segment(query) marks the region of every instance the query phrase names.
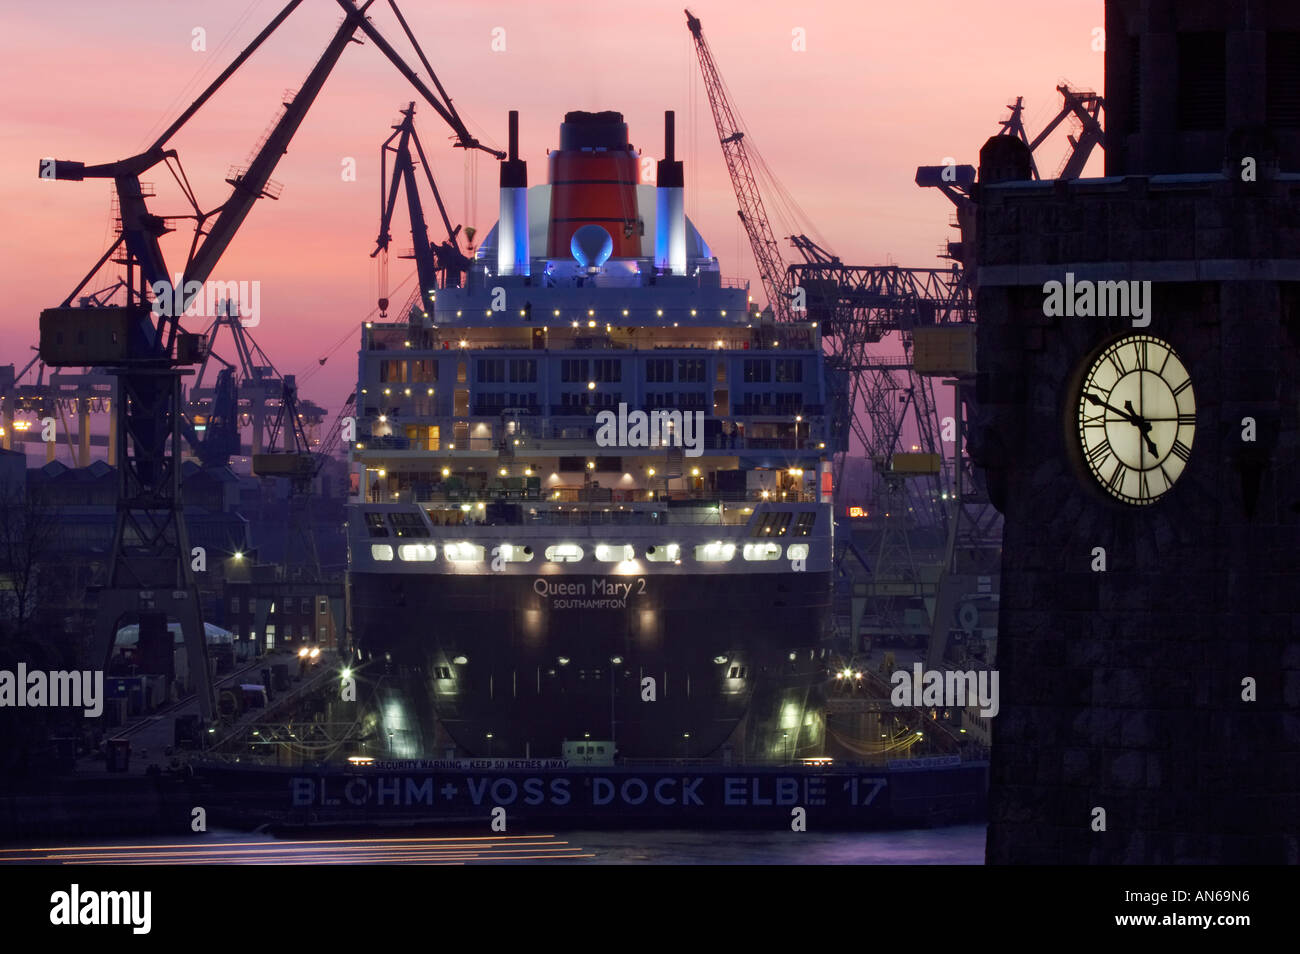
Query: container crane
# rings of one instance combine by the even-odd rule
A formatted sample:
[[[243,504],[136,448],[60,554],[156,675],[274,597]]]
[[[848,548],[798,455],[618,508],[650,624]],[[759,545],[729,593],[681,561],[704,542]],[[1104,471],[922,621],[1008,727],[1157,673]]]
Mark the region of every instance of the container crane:
[[[275,193],[270,177],[342,53],[359,29],[374,43],[453,129],[458,147],[505,156],[472,138],[435,78],[441,97],[429,89],[365,16],[374,0],[355,6],[352,0],[337,0],[345,16],[297,94],[290,99],[247,168],[231,171],[229,198],[213,211],[201,210],[169,141],[302,2],[290,0],[264,29],[144,152],[115,162],[92,165],[77,161],[41,159],[40,177],[76,181],[94,177],[114,180],[122,226],[114,242],[61,304],[40,315],[40,354],[49,367],[102,367],[118,378],[120,398],[114,405],[120,483],[115,531],[106,584],[100,591],[93,650],[103,665],[110,659],[118,626],[128,616],[139,620],[141,633],[165,634],[169,617],[180,623],[195,682],[201,717],[208,721],[216,715],[204,635],[180,493],[181,430],[181,377],[207,354],[205,336],[183,331],[179,319],[207,280],[257,200]],[[163,163],[174,176],[194,210],[191,216],[161,216],[149,210],[141,175]],[[72,307],[73,299],[120,249],[127,303],[89,308]],[[178,218],[193,218],[195,229],[186,263],[174,287],[159,240]]]

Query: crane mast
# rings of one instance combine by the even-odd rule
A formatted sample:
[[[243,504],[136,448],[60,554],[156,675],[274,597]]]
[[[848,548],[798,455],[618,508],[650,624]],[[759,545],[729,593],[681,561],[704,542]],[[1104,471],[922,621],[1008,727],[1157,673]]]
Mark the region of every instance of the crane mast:
[[[417,265],[418,296],[421,325],[429,327],[429,306],[438,287],[457,287],[472,263],[460,250],[457,239],[462,227],[452,226],[412,120],[416,106],[413,101],[402,113],[403,118],[380,149],[380,231],[372,258],[378,257],[380,266],[380,292],[379,305],[381,316],[386,315],[388,306],[387,265],[392,223],[399,187],[405,191],[413,246],[412,256]],[[422,166],[448,238],[437,246],[431,242],[415,175],[416,161],[412,146]],[[394,156],[390,182],[387,156],[390,151]]]
[[[715,125],[739,207],[738,214],[745,228],[769,303],[777,320],[787,321],[792,319],[790,308],[791,295],[786,268],[770,225],[741,131],[707,42],[702,34],[701,21],[686,10],[688,27],[693,37]]]
[[[483,150],[501,159],[505,154],[484,146],[469,134],[392,0],[392,5],[438,92],[432,92],[365,16],[375,0],[336,0],[345,15],[330,42],[249,165],[227,179],[232,193],[220,207],[204,213],[182,173],[176,176],[192,208],[195,231],[183,271],[173,286],[159,239],[170,232],[169,217],[150,212],[139,176],[157,165],[180,160],[168,141],[302,2],[292,0],[147,150],[119,161],[90,166],[78,161],[42,159],[39,174],[44,178],[80,181],[90,178],[113,179],[121,210],[121,234],[60,306],[43,310],[40,317],[40,357],[48,367],[100,367],[118,378],[120,392],[113,407],[119,480],[116,522],[105,585],[99,589],[93,653],[107,665],[121,621],[134,617],[152,637],[165,638],[168,618],[179,621],[194,676],[201,716],[209,721],[216,713],[197,589],[181,497],[180,474],[182,421],[180,378],[208,355],[206,336],[184,332],[179,321],[213,271],[258,199],[271,194],[270,177],[345,48],[363,32],[452,128],[458,148]],[[72,308],[72,300],[119,249],[124,251],[126,305]],[[284,456],[293,475],[315,471],[305,449]],[[294,413],[284,432],[303,444]]]

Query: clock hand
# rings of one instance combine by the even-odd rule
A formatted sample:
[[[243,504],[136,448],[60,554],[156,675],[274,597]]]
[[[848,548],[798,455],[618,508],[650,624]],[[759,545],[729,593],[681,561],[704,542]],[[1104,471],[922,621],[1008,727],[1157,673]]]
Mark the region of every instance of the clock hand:
[[[1125,420],[1131,422],[1129,415],[1125,412],[1102,400],[1089,392],[1084,392],[1084,398],[1094,405],[1110,410],[1119,415]]]
[[[1159,456],[1157,447],[1149,435],[1152,426],[1150,422],[1141,417],[1133,408],[1131,401],[1126,401],[1125,406],[1130,416],[1130,422],[1139,428],[1142,439],[1152,454],[1157,457]]]
[[[1132,410],[1131,401],[1126,402],[1127,411],[1119,409],[1086,391],[1083,396],[1094,405],[1108,409],[1119,415],[1121,419],[1132,424],[1140,429],[1144,429],[1143,425],[1150,426]]]

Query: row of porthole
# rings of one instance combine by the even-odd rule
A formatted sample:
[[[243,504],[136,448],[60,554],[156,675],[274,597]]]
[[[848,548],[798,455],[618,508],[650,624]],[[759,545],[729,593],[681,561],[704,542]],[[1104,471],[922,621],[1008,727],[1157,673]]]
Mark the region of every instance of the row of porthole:
[[[437,559],[437,546],[431,543],[401,544],[395,548],[390,544],[371,543],[371,558],[377,561],[389,562],[395,557],[404,562],[431,562]],[[464,542],[444,544],[443,552],[446,559],[453,563],[482,563],[488,555],[485,545]],[[694,546],[695,562],[716,563],[732,561],[738,545],[729,542],[716,541]],[[594,547],[592,555],[599,562],[616,564],[636,560],[636,549],[632,544],[618,545],[599,544]],[[777,542],[744,543],[741,549],[743,559],[752,562],[781,560],[783,547]],[[585,557],[584,548],[578,544],[562,543],[548,546],[543,554],[546,563],[578,563]],[[492,547],[491,557],[493,561],[526,563],[532,561],[535,555],[532,547],[503,543]],[[648,561],[681,564],[681,547],[677,544],[665,544],[646,548],[644,555]],[[809,553],[809,544],[796,542],[785,547],[785,557],[790,560],[807,560]]]

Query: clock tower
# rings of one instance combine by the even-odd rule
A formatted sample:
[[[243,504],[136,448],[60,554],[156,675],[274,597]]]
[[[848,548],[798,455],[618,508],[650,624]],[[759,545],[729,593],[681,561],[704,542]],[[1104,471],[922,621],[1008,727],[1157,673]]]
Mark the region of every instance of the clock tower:
[[[1002,696],[993,744],[987,860],[991,863],[1300,863],[1300,6],[1254,0],[1109,0],[1106,11],[1106,177],[1032,182],[1025,144],[1010,136],[991,139],[981,151],[977,199],[978,381],[967,411],[970,450],[1004,519],[998,658]]]

